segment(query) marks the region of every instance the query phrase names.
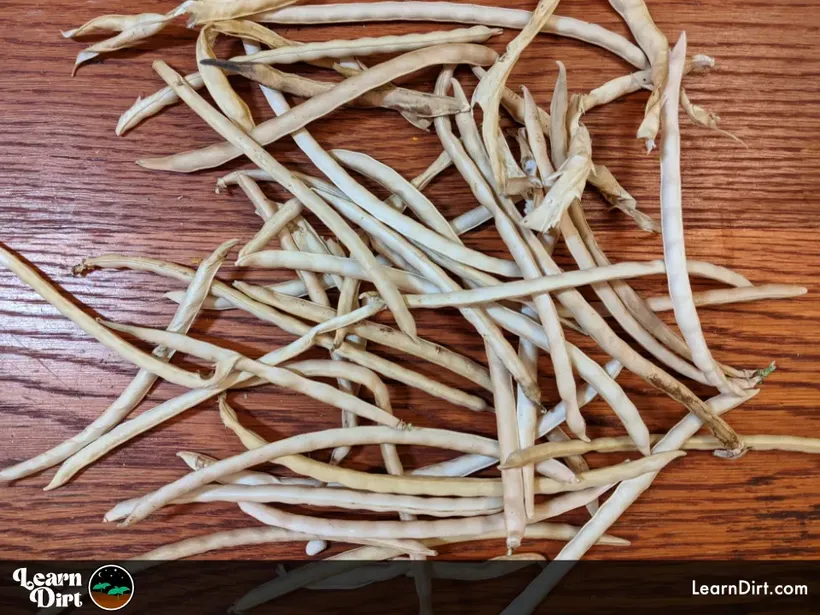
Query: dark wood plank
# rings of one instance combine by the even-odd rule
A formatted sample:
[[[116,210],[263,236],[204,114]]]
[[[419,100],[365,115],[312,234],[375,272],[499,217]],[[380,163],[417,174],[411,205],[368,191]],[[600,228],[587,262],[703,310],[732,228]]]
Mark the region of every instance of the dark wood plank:
[[[194,33],[176,26],[144,46],[114,54],[68,75],[81,43],[60,40],[59,32],[103,13],[157,10],[157,3],[7,0],[0,8],[5,78],[0,103],[3,131],[0,153],[0,238],[92,311],[112,319],[162,327],[174,310],[161,295],[175,284],[144,274],[101,272],[85,278],[72,277],[69,269],[84,256],[112,251],[148,255],[191,265],[229,237],[249,238],[260,224],[241,193],[214,194],[215,171],[187,177],[148,173],[133,165],[134,159],[213,143],[214,134],[181,105],[169,109],[121,139],[112,134],[118,116],[139,95],[148,95],[160,85],[149,64],[162,57],[179,70],[192,70]],[[716,56],[718,70],[686,81],[692,99],[721,113],[725,126],[750,146],[685,125],[684,183],[689,255],[735,268],[754,281],[813,285],[820,271],[820,249],[816,240],[820,210],[820,115],[816,102],[820,81],[820,25],[813,3],[790,0],[751,3],[739,0],[651,1],[653,15],[672,41],[685,28],[693,51]],[[599,558],[815,558],[820,557],[818,459],[791,454],[759,453],[731,463],[694,452],[671,466],[612,530],[634,542],[630,549],[595,548],[589,556]],[[0,558],[127,557],[178,539],[251,524],[233,505],[171,508],[126,531],[102,524],[102,514],[116,502],[156,488],[185,472],[173,453],[184,448],[224,457],[242,448],[220,424],[214,402],[208,402],[108,455],[57,492],[43,493],[52,471],[0,488]],[[0,461],[5,466],[29,457],[80,431],[114,399],[135,370],[89,339],[5,271],[0,271],[0,431],[5,436]],[[744,367],[761,367],[776,359],[780,368],[755,400],[729,416],[740,433],[818,434],[820,310],[811,295],[798,300],[702,310],[707,336],[719,359]],[[439,151],[435,136],[417,131],[390,112],[342,111],[310,127],[323,146],[363,150],[412,177],[433,160]],[[658,213],[658,159],[633,138],[647,95],[635,95],[586,116],[599,162],[606,163],[649,213]],[[572,91],[587,90],[631,70],[622,60],[574,41],[543,35],[531,46],[512,77],[512,85],[527,84],[541,103],[548,104],[558,58],[566,63]],[[270,439],[338,424],[337,412],[269,387],[232,396],[232,403],[247,412],[246,422]],[[590,193],[584,202],[592,223],[613,260],[659,258],[660,240],[643,234]],[[493,434],[493,417],[475,415],[391,383],[395,411],[412,423]],[[282,332],[237,314],[203,315],[193,334],[222,341],[251,354],[260,354],[289,340]],[[482,350],[475,335],[452,312],[419,314],[421,334],[480,359]],[[621,378],[654,432],[667,430],[682,416],[681,409],[627,373]],[[433,24],[373,24],[352,26],[283,28],[283,34],[302,41],[437,29]],[[450,173],[430,187],[431,197],[449,217],[475,206],[462,182]],[[562,2],[561,12],[628,33],[605,1]],[[279,545],[210,554],[214,558],[303,558],[302,545]],[[600,402],[588,407],[592,436],[621,433],[617,422]],[[503,546],[497,541],[446,550],[448,557],[498,556]],[[304,165],[304,157],[285,139],[270,149],[286,165]],[[494,232],[480,231],[468,240],[488,251],[504,250]],[[410,467],[441,458],[439,453],[412,449],[402,455]],[[256,89],[236,84],[260,118],[269,116]],[[181,392],[162,383],[141,408],[148,408]],[[379,456],[369,448],[353,455],[356,467],[375,467]],[[648,294],[662,293],[663,279],[655,278],[636,285]],[[525,548],[554,555],[561,545],[531,542]],[[548,400],[556,398],[546,358],[543,385]],[[412,82],[429,90],[435,73],[427,71]],[[227,265],[220,275],[227,281],[244,274]],[[416,368],[447,380],[447,376],[414,361]],[[499,51],[513,34],[507,33],[492,43]],[[536,2],[520,0],[503,4],[531,8]],[[579,524],[586,518],[580,511],[566,518]],[[276,279],[278,274],[253,274],[253,279]]]

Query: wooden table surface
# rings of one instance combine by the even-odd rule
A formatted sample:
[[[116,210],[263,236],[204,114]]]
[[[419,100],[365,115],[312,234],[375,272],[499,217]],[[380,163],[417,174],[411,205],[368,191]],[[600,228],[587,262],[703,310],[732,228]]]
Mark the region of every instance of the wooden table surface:
[[[170,108],[121,139],[113,134],[117,118],[133,101],[159,87],[150,62],[162,57],[181,72],[194,70],[194,32],[177,26],[137,49],[118,52],[69,74],[81,42],[61,40],[59,32],[101,14],[167,10],[171,2],[4,0],[0,11],[5,80],[0,95],[2,142],[0,149],[0,241],[35,265],[91,313],[122,321],[164,327],[174,310],[162,295],[177,284],[151,275],[106,270],[80,279],[69,272],[83,256],[115,252],[153,256],[191,266],[227,238],[251,238],[260,222],[240,192],[214,194],[214,182],[223,169],[184,177],[138,169],[133,160],[211,144],[216,136],[183,105]],[[746,142],[749,148],[683,121],[685,219],[689,256],[732,267],[757,283],[775,282],[807,285],[814,292],[799,299],[700,310],[706,336],[719,360],[741,367],[759,368],[776,359],[779,368],[756,399],[728,416],[737,432],[819,436],[820,309],[816,301],[820,251],[816,235],[820,216],[820,19],[813,4],[806,1],[650,0],[653,16],[671,41],[686,29],[691,51],[715,56],[717,70],[687,79],[686,86],[694,101],[721,113],[724,126]],[[109,454],[56,492],[42,492],[54,470],[0,488],[0,558],[129,558],[171,541],[253,524],[231,504],[169,508],[128,530],[102,524],[103,513],[119,500],[140,495],[182,475],[186,469],[173,453],[188,449],[221,457],[241,451],[241,445],[221,424],[211,400]],[[781,453],[754,453],[731,463],[704,453],[694,453],[672,464],[611,531],[633,541],[630,548],[599,547],[589,553],[595,558],[820,558],[820,490],[818,457]],[[136,369],[87,337],[4,270],[0,274],[0,465],[9,465],[39,453],[78,432],[104,410],[130,380]],[[365,151],[411,177],[426,167],[440,151],[435,135],[418,131],[392,112],[344,110],[310,127],[322,145]],[[646,98],[644,92],[587,115],[597,161],[607,165],[649,214],[658,215],[659,156],[645,154],[634,136]],[[559,59],[567,65],[571,91],[584,91],[631,70],[627,64],[605,51],[570,40],[541,35],[527,51],[509,83],[529,85],[539,102],[548,106]],[[338,425],[337,411],[268,386],[229,398],[246,424],[270,439]],[[590,192],[583,202],[603,247],[615,261],[660,258],[660,238],[646,235]],[[442,403],[424,393],[391,383],[395,412],[413,424],[494,434],[494,419]],[[292,339],[273,327],[232,312],[200,317],[192,334],[258,356]],[[456,312],[417,313],[421,335],[481,360],[478,338]],[[653,432],[664,432],[683,416],[683,410],[629,373],[619,378]],[[283,27],[286,36],[307,41],[436,29],[433,24],[375,24],[332,27]],[[432,185],[428,193],[448,218],[475,206],[463,182],[451,171]],[[558,13],[579,17],[627,35],[627,29],[605,0],[574,0],[561,3]],[[210,558],[304,558],[303,545],[291,544],[211,553]],[[622,434],[619,423],[601,401],[587,409],[591,436]],[[447,556],[477,558],[501,554],[501,540],[446,550]],[[281,162],[306,169],[305,159],[287,138],[269,148]],[[486,228],[469,236],[469,244],[500,255],[504,248],[493,231]],[[221,279],[281,280],[287,272],[241,272],[226,264]],[[407,468],[444,458],[444,453],[411,449],[401,453]],[[260,118],[270,117],[257,90],[238,80],[237,87]],[[156,388],[138,412],[182,392],[165,382]],[[380,460],[372,448],[354,453],[350,467],[375,468]],[[542,387],[548,404],[556,399],[549,360],[542,357]],[[635,284],[646,294],[662,294],[665,280],[657,276]],[[523,549],[555,555],[561,544],[528,541]],[[461,387],[466,384],[413,360],[416,369]],[[436,71],[425,71],[411,82],[430,91]],[[219,47],[220,56],[238,52],[235,40]],[[513,35],[508,32],[491,42],[499,51]],[[589,456],[592,466],[612,462],[615,457]],[[565,520],[582,524],[587,513],[578,510]],[[285,199],[281,189],[266,187],[271,198]],[[532,9],[535,0],[504,3]],[[571,261],[562,248],[558,260],[568,267]],[[378,348],[386,357],[400,357],[393,350]],[[714,394],[703,387],[694,388],[704,398]]]

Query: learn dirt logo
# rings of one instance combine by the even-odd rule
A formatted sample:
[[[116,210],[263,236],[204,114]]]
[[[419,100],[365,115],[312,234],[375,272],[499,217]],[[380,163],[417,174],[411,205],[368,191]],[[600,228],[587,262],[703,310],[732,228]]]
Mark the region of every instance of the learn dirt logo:
[[[134,582],[129,572],[120,566],[116,565],[105,565],[96,570],[89,580],[88,588],[90,597],[94,604],[104,610],[111,611],[122,609],[131,601],[134,593]]]
[[[64,573],[54,572],[30,574],[25,566],[14,571],[12,579],[29,592],[29,600],[42,610],[54,607],[61,609],[68,607],[79,607],[83,605],[82,591],[73,591],[82,589],[82,575],[78,573]]]

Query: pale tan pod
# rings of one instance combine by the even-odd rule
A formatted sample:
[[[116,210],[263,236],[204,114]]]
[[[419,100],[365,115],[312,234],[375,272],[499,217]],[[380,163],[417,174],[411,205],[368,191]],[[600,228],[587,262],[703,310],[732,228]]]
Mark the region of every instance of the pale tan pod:
[[[679,103],[681,82],[685,65],[687,41],[685,31],[673,50],[669,70],[669,78],[664,97],[663,111],[664,131],[661,143],[661,196],[662,234],[669,292],[673,299],[675,319],[691,352],[693,362],[704,374],[708,382],[724,393],[743,394],[737,384],[727,380],[723,371],[718,368],[707,345],[693,299],[686,261],[681,180],[681,141],[679,123]]]
[[[167,26],[169,19],[162,15],[152,16],[152,19],[137,23],[113,37],[94,44],[85,49],[78,54],[71,75],[75,74],[80,65],[102,54],[107,53],[134,46],[163,30]]]
[[[623,188],[606,166],[594,164],[594,172],[590,173],[588,180],[591,185],[597,188],[606,201],[634,220],[637,225],[643,230],[656,233],[660,233],[660,224],[647,214],[640,211],[637,206],[637,202],[632,195]]]
[[[159,22],[167,19],[166,15],[154,13],[143,13],[145,14],[127,15],[105,15],[95,18],[76,28],[62,32],[63,38],[75,38],[105,33],[122,32],[139,25]]]
[[[429,118],[456,113],[461,107],[451,98],[437,96],[400,87],[383,87],[372,90],[349,102],[350,106],[373,107],[381,107],[395,110],[421,118]],[[216,60],[211,64],[231,73],[239,74],[260,84],[301,98],[311,98],[330,90],[336,85],[331,82],[320,81],[295,74],[281,71],[273,67],[261,64]]]
[[[557,61],[559,72],[555,83],[550,108],[550,117],[551,121],[549,135],[552,160],[554,166],[559,169],[566,160],[568,155],[570,136],[569,132],[570,128],[567,121],[567,116],[569,105],[569,98],[567,86],[567,72],[563,62]]]
[[[378,54],[402,53],[444,44],[481,43],[485,42],[491,37],[503,33],[501,29],[488,28],[483,25],[474,27],[420,34],[392,35],[387,36],[325,41],[260,51],[252,54],[231,58],[235,62],[251,62],[265,64],[286,64],[332,58],[340,59],[354,56],[359,57]],[[357,70],[349,71],[348,76],[362,73]]]
[[[248,136],[260,145],[267,145],[294,132],[367,92],[386,84],[403,75],[409,74],[426,67],[447,63],[457,63],[487,65],[495,61],[497,54],[489,48],[472,44],[456,44],[436,46],[408,53],[378,65],[356,76],[347,79],[330,90],[306,101],[288,113],[260,124]],[[158,159],[141,160],[136,163],[145,168],[188,173],[221,165],[245,153],[233,143],[222,142],[209,147]]]
[[[681,106],[693,122],[698,125],[708,129],[714,130],[731,138],[748,148],[747,144],[735,135],[719,127],[720,117],[719,115],[691,102],[684,88],[680,88],[680,102]]]
[[[567,159],[556,173],[557,179],[535,210],[524,218],[523,225],[539,233],[545,233],[558,226],[564,214],[570,206],[581,198],[588,179],[594,169],[592,161],[591,140],[587,129],[582,123],[575,126]]]
[[[146,119],[158,113],[163,109],[179,101],[178,97],[171,88],[166,86],[145,98],[141,97],[128,109],[120,116],[115,132],[119,137]],[[198,90],[205,86],[201,73],[197,72],[185,76],[185,81],[193,88]]]
[[[499,187],[504,190],[506,179],[498,143],[499,129],[499,109],[506,82],[518,59],[529,44],[542,29],[557,6],[559,0],[541,0],[523,30],[508,46],[505,54],[491,67],[474,92],[473,102],[480,105],[484,113],[482,130],[483,140],[489,156],[494,176]]]
[[[660,129],[660,121],[663,92],[668,77],[669,63],[669,47],[667,39],[653,21],[646,4],[643,0],[610,0],[610,3],[625,21],[636,40],[649,59],[651,66],[652,81],[654,89],[647,104],[644,119],[638,131],[638,138],[645,141],[648,152],[654,149],[657,136]]]
[[[218,35],[218,31],[206,25],[200,31],[196,46],[196,58],[200,73],[206,87],[214,101],[227,117],[243,130],[248,132],[256,126],[250,111],[246,104],[233,89],[224,73],[218,68],[203,63],[203,60],[216,59],[212,46]]]
[[[529,89],[524,86],[522,88],[524,95],[523,99],[524,105],[523,122],[526,127],[528,141],[537,165],[542,184],[547,188],[549,179],[556,172],[549,155],[545,135],[550,133],[544,131],[542,119],[538,113],[539,109]]]
[[[206,23],[249,16],[265,11],[275,10],[293,4],[299,0],[195,0],[188,8],[187,12],[190,16],[190,25],[201,25]]]
[[[354,23],[393,21],[414,21],[477,24],[514,29],[523,29],[532,17],[531,11],[465,3],[417,1],[404,0],[400,1],[365,2],[313,5],[298,5],[254,15],[252,19],[265,23],[292,24]],[[553,15],[545,24],[542,32],[574,38],[608,50],[640,69],[648,68],[649,64],[643,51],[625,38],[600,26],[572,18]]]

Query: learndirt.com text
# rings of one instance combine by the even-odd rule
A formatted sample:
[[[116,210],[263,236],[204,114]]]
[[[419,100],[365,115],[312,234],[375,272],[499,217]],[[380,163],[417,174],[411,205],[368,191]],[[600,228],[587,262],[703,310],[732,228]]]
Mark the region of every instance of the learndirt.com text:
[[[692,580],[692,595],[697,596],[787,596],[807,596],[809,592],[808,586],[804,584],[774,584],[767,582],[762,582],[746,580],[739,580],[735,583],[721,584],[705,584]]]

